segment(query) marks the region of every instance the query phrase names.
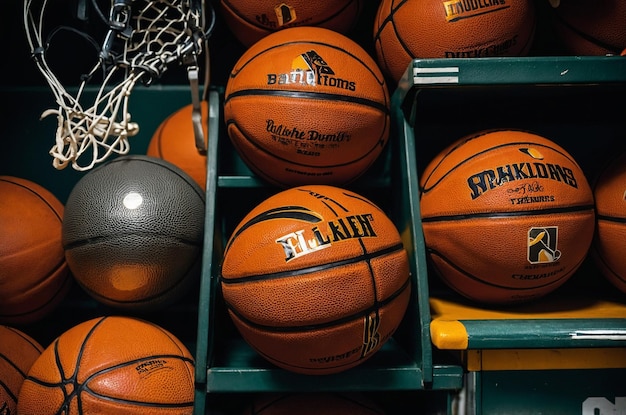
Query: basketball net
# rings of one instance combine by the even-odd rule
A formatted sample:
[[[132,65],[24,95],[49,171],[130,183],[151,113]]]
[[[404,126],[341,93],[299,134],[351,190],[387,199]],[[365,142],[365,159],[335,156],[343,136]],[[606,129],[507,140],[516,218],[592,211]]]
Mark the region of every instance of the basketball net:
[[[215,11],[211,8],[209,25],[206,29],[204,0],[112,0],[108,18],[99,10],[96,0],[90,0],[92,8],[108,28],[103,42],[99,45],[88,34],[69,27],[57,27],[44,33],[45,15],[49,0],[24,0],[24,25],[33,59],[46,80],[55,97],[58,108],[45,110],[40,117],[57,116],[55,143],[49,152],[53,159],[53,166],[60,170],[71,164],[75,170],[84,171],[105,160],[113,154],[123,155],[130,151],[129,137],[136,136],[140,126],[132,120],[129,111],[129,101],[133,88],[139,83],[149,86],[158,79],[175,63],[186,67],[192,95],[194,133],[196,146],[199,152],[206,154],[206,147],[201,119],[198,57],[208,48],[208,41],[215,22]],[[46,60],[46,52],[55,34],[64,29],[76,33],[90,41],[98,49],[99,57],[90,72],[82,76],[75,95],[69,93],[50,68]],[[87,87],[90,82],[97,82],[97,92],[94,99],[88,98]],[[209,55],[205,54],[205,95],[209,82]],[[87,7],[86,0],[79,0],[79,8]],[[94,81],[101,71],[102,81]]]

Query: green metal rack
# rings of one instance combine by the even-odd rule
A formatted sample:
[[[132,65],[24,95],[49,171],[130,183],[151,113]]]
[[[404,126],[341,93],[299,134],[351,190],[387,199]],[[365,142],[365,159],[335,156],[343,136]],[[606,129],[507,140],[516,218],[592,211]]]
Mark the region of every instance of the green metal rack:
[[[564,286],[543,298],[528,304],[497,307],[472,303],[443,285],[434,274],[420,273],[428,287],[429,338],[437,350],[456,355],[467,373],[464,384],[466,413],[549,414],[574,413],[600,413],[623,410],[626,390],[621,380],[626,373],[626,296],[608,284],[588,257],[584,264]],[[615,154],[626,150],[626,107],[622,98],[626,92],[626,58],[617,56],[596,57],[551,57],[414,60],[407,70],[397,91],[401,105],[395,108],[404,118],[403,133],[414,144],[416,153],[415,167],[419,175],[427,162],[450,142],[467,134],[490,128],[518,128],[532,131],[550,138],[571,152],[591,182],[599,170]]]
[[[531,129],[564,145],[590,175],[600,167],[612,150],[625,148],[626,57],[563,57],[414,60],[392,97],[392,134],[387,148],[365,176],[350,186],[382,206],[398,227],[409,254],[414,292],[405,318],[393,338],[373,358],[346,372],[322,376],[299,375],[274,367],[262,359],[240,337],[226,314],[220,295],[218,277],[223,245],[238,222],[256,203],[277,191],[257,178],[238,157],[223,130],[221,88],[209,92],[209,137],[205,247],[202,276],[197,289],[181,304],[147,317],[179,335],[196,357],[196,414],[212,413],[213,397],[225,396],[229,400],[255,393],[289,391],[362,391],[414,397],[443,396],[450,412],[450,399],[460,391],[471,397],[467,413],[514,412],[515,407],[530,409],[515,393],[522,391],[543,401],[544,409],[560,406],[547,397],[564,400],[568,396],[603,398],[615,404],[615,397],[626,396],[622,383],[625,368],[618,356],[613,363],[577,368],[569,353],[609,350],[607,359],[626,348],[626,299],[602,285],[588,265],[560,290],[535,304],[514,310],[488,310],[469,304],[441,285],[428,269],[419,213],[418,175],[426,162],[451,140],[483,128],[509,127]],[[54,120],[36,121],[43,110],[54,104],[47,88],[2,87],[0,94],[10,107],[1,113],[5,146],[0,154],[0,172],[31,179],[50,189],[63,203],[81,174],[70,169],[55,171],[48,153],[55,127]],[[154,86],[133,90],[130,112],[142,128],[131,144],[133,153],[144,154],[153,131],[168,114],[191,102],[187,86]],[[115,311],[96,303],[77,289],[56,314],[32,329],[43,344],[85,318]],[[498,354],[516,353],[521,366],[530,350],[560,353],[563,367],[550,369],[489,366]],[[564,378],[592,383],[569,394],[563,390]],[[603,386],[610,396],[595,396],[594,384]]]
[[[278,368],[266,362],[236,333],[222,305],[218,279],[223,247],[237,222],[262,199],[280,190],[270,187],[252,173],[241,160],[223,132],[217,130],[209,134],[210,149],[208,154],[207,209],[205,232],[205,253],[200,293],[197,356],[197,378],[196,413],[201,414],[206,411],[207,396],[219,394],[301,391],[458,391],[462,388],[463,371],[459,364],[434,364],[432,357],[432,346],[428,333],[428,297],[424,279],[420,275],[424,269],[423,244],[420,231],[416,228],[415,205],[417,195],[413,178],[416,174],[412,157],[406,157],[414,153],[412,140],[393,132],[389,144],[377,162],[365,175],[350,187],[370,198],[386,210],[403,236],[403,241],[409,253],[413,287],[413,295],[405,318],[394,336],[372,358],[360,365],[342,373],[320,376],[301,375]],[[215,118],[210,121],[213,125],[222,125],[217,97],[211,106]]]
[[[359,367],[335,375],[315,376],[299,375],[274,367],[259,356],[238,335],[222,307],[217,277],[224,243],[239,219],[259,201],[278,190],[269,186],[251,173],[233,149],[222,128],[222,90],[217,88],[209,90],[208,154],[205,243],[202,275],[197,288],[180,303],[162,311],[138,315],[159,324],[179,337],[194,354],[196,362],[196,393],[195,414],[213,413],[212,400],[214,396],[224,396],[232,402],[234,395],[245,396],[251,393],[312,390],[388,392],[387,397],[402,392],[437,393],[436,406],[451,404],[449,394],[462,389],[463,371],[459,364],[433,363],[432,348],[428,335],[428,297],[423,278],[418,276],[423,269],[423,243],[414,223],[416,195],[412,178],[416,175],[413,163],[413,142],[395,132],[380,159],[362,180],[354,184],[354,188],[376,201],[388,212],[402,233],[410,258],[414,289],[407,316],[396,333],[376,355]],[[0,152],[0,173],[30,179],[49,189],[64,203],[76,182],[85,174],[68,168],[60,171],[53,168],[49,149],[53,143],[56,119],[38,119],[43,111],[54,106],[53,96],[46,87],[2,87],[0,94],[11,105],[3,114],[5,151]],[[131,97],[129,111],[140,126],[140,132],[131,139],[131,154],[145,154],[150,140],[162,120],[173,112],[190,103],[190,92],[186,86],[156,86],[136,87]],[[48,344],[57,336],[85,319],[120,311],[99,304],[75,286],[67,299],[53,314],[27,329],[43,344]],[[423,405],[432,406],[432,399],[419,398],[427,401]]]

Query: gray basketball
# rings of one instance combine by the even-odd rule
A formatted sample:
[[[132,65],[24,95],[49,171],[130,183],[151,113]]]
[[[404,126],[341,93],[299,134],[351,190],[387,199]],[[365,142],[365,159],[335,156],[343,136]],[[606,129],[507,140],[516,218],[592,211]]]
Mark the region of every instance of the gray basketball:
[[[70,270],[81,287],[98,302],[118,308],[140,310],[153,310],[173,304],[182,297],[200,276],[205,212],[205,193],[185,171],[164,160],[144,155],[131,155],[117,158],[87,172],[77,183],[70,193],[65,207],[62,230],[62,240]]]

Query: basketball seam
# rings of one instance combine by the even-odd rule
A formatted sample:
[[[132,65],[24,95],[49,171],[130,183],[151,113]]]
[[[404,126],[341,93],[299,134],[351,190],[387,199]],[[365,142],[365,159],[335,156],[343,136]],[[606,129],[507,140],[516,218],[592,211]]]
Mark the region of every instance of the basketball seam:
[[[402,243],[397,244],[371,252],[364,251],[362,254],[345,259],[330,262],[320,265],[311,266],[303,268],[263,274],[259,274],[230,279],[226,278],[220,273],[220,282],[226,285],[281,279],[292,277],[299,277],[304,275],[318,272],[329,269],[336,268],[361,262],[388,255],[397,252],[404,250]]]
[[[564,213],[585,212],[587,211],[594,212],[594,206],[592,205],[568,206],[564,207],[517,211],[503,212],[481,212],[468,214],[445,215],[426,217],[422,217],[421,220],[424,223],[450,221],[459,221],[480,218],[493,218],[510,217],[535,216]]]
[[[489,147],[478,152],[473,153],[470,157],[465,158],[449,169],[434,183],[428,188],[428,182],[435,172],[450,155],[451,154],[472,139],[476,139],[486,134],[480,134],[460,143],[448,152],[437,164],[431,171],[424,183],[420,188],[420,196],[431,191],[456,169],[460,168],[469,161],[491,151],[511,146],[513,147],[522,145],[526,145],[547,148],[563,156],[568,160],[573,163],[574,166],[579,167],[575,160],[568,154],[554,147],[547,143],[535,143],[528,141],[522,141],[508,142]]]
[[[311,100],[315,100],[333,102],[345,102],[360,105],[377,110],[387,116],[390,112],[388,105],[371,99],[354,96],[313,91],[305,91],[282,89],[278,90],[257,88],[250,88],[248,89],[241,89],[229,94],[224,103],[227,104],[234,98],[240,97],[263,96],[297,98]]]
[[[193,360],[184,356],[171,354],[160,354],[158,355],[151,355],[123,362],[100,370],[89,375],[80,386],[80,391],[99,398],[114,402],[119,402],[134,405],[142,405],[156,407],[187,407],[193,405],[193,402],[169,403],[162,403],[139,401],[121,398],[112,397],[95,392],[89,387],[89,383],[93,378],[119,368],[126,367],[137,363],[160,358],[178,359],[183,362],[193,363]]]
[[[145,406],[155,408],[182,408],[191,407],[194,405],[194,401],[177,403],[155,402],[149,402],[137,401],[126,399],[113,398],[105,395],[101,395],[94,392],[88,387],[82,387],[81,391],[97,398],[108,401],[121,403],[130,405],[141,406]]]
[[[27,287],[23,287],[21,291],[23,294],[27,294],[30,290],[38,288],[42,284],[48,283],[48,278],[58,273],[63,270],[63,268],[67,266],[67,263],[64,255],[60,258],[59,262],[54,265],[47,274],[42,277],[42,278],[32,282],[33,284]]]
[[[17,402],[17,397],[5,382],[1,379],[0,380],[0,390],[4,391],[8,394],[10,399],[15,403]],[[1,407],[0,405],[0,410],[3,409],[2,405]],[[20,370],[20,374],[22,373]]]
[[[24,373],[21,368],[16,365],[9,357],[2,353],[0,353],[0,361],[3,361],[7,363],[13,368],[24,378],[27,376],[27,373]],[[3,379],[0,378],[0,385],[5,385],[7,384],[3,383]]]
[[[59,337],[54,341],[54,355],[56,363],[56,368],[61,378],[61,382],[46,382],[31,375],[27,376],[27,380],[42,386],[50,388],[60,388],[64,396],[64,400],[59,410],[61,410],[69,405],[69,401],[75,398],[78,402],[78,408],[82,414],[81,394],[84,393],[106,400],[131,404],[158,407],[188,407],[193,405],[193,401],[174,404],[172,403],[155,403],[129,400],[111,397],[94,392],[88,385],[89,381],[100,374],[105,373],[120,367],[124,367],[147,359],[162,358],[171,358],[194,364],[193,358],[186,357],[176,342],[173,342],[181,352],[181,355],[169,354],[154,355],[146,356],[128,361],[94,372],[87,377],[84,382],[80,383],[77,379],[82,359],[83,353],[88,342],[96,330],[108,317],[105,316],[94,320],[94,324],[87,332],[82,341],[75,360],[73,373],[69,376],[64,373],[60,358],[59,343]],[[146,321],[145,323],[157,328],[169,338],[173,337],[167,333],[160,327],[151,323]],[[68,383],[72,385],[72,390],[68,394],[66,386]],[[190,376],[193,382],[193,376]]]
[[[30,310],[19,313],[14,314],[0,313],[0,318],[18,318],[30,315],[38,312],[39,311],[43,310],[56,300],[59,298],[59,297],[69,285],[73,281],[69,271],[66,272],[62,283],[56,291],[49,297],[47,301],[42,304],[38,307]],[[57,268],[55,271],[59,269]]]
[[[621,282],[626,283],[626,278],[621,275],[610,266],[607,260],[605,255],[600,250],[597,245],[597,241],[591,246],[592,255],[595,255],[597,260],[606,270],[613,278],[615,278]]]
[[[231,237],[229,242],[225,249],[225,253],[229,252],[229,248],[238,236],[253,225],[261,223],[268,220],[279,219],[293,219],[303,221],[309,223],[318,223],[324,219],[310,209],[303,206],[291,205],[289,206],[283,206],[266,210],[251,218],[239,227]]]
[[[41,354],[42,350],[41,346],[33,342],[34,340],[26,336],[25,335],[24,333],[20,332],[20,331],[8,326],[3,326],[7,329],[13,332],[20,337],[29,344],[37,351]]]
[[[264,26],[257,24],[256,20],[253,20],[242,14],[243,11],[235,9],[230,2],[223,0],[220,2],[235,16],[256,29],[257,29],[266,33],[273,33],[277,30],[272,30]],[[311,23],[306,23],[307,26],[318,26],[323,25],[344,13],[353,3],[357,3],[357,10],[356,15],[358,16],[361,11],[361,0],[348,0],[342,8],[336,11],[324,19]],[[283,30],[287,28],[305,26],[301,23],[297,22],[293,22],[293,24],[289,24],[280,29],[279,30]],[[355,22],[353,22],[354,27]]]
[[[35,190],[23,184],[13,181],[5,179],[0,179],[2,181],[15,185],[24,189],[35,196],[45,204],[54,214],[59,220],[59,223],[62,223],[62,216],[63,216],[62,212],[58,212],[44,197]]]
[[[461,268],[438,251],[429,247],[427,250],[431,256],[436,256],[448,265],[464,276],[473,281],[482,284],[492,287],[509,291],[530,291],[551,286],[569,277],[573,272],[577,270],[582,262],[582,260],[571,268],[570,271],[562,275],[558,278],[544,284],[530,287],[518,287],[496,284],[490,281],[478,277],[468,272]],[[439,268],[433,263],[434,268],[436,269],[441,279],[447,282],[452,287],[460,292],[450,280],[445,273],[441,272]],[[462,295],[468,295],[466,293]]]
[[[351,159],[342,163],[323,165],[317,165],[304,163],[296,160],[278,156],[275,152],[270,151],[253,140],[239,126],[235,121],[231,119],[226,121],[226,127],[235,126],[241,135],[245,138],[247,143],[252,146],[258,151],[272,157],[273,159],[282,161],[290,165],[316,170],[313,174],[322,173],[326,170],[354,165],[371,157],[366,167],[359,173],[350,177],[347,181],[350,182],[365,174],[365,172],[377,159],[370,156],[380,147],[384,147],[389,139],[384,135],[387,130],[387,116],[385,122],[385,126],[381,132],[381,135],[375,145],[370,148],[366,153],[357,158]],[[231,138],[231,142],[237,151],[239,156],[254,173],[266,181],[279,186],[288,187],[289,183],[279,180],[277,175],[273,177],[265,172],[258,161],[249,157],[237,141]],[[284,166],[285,171],[291,168],[288,166]]]
[[[286,362],[282,360],[278,359],[274,356],[267,355],[260,350],[255,349],[259,354],[270,362],[276,365],[282,365],[285,367],[289,367],[293,369],[302,369],[306,370],[310,374],[317,372],[328,373],[328,371],[337,371],[338,368],[341,372],[344,368],[348,369],[357,365],[361,362],[367,358],[359,356],[356,361],[346,361],[340,360],[342,363],[324,366],[322,367],[311,367],[307,366],[297,365],[292,362]]]
[[[376,273],[372,267],[371,261],[370,257],[364,260],[369,271],[370,282],[374,300],[373,305],[375,315],[376,313],[376,318],[379,318],[379,309],[382,303],[380,301],[378,297],[378,291],[376,281]],[[359,238],[358,241],[361,246],[362,251],[367,253],[367,248],[361,238]]]
[[[563,25],[564,27],[588,42],[596,46],[598,46],[607,50],[614,54],[619,55],[623,48],[620,48],[616,45],[612,45],[582,31],[577,28],[557,13],[557,11],[553,11],[555,17],[557,21]]]
[[[126,236],[155,236],[164,237],[161,239],[168,239],[176,241],[188,246],[197,247],[202,246],[202,241],[196,241],[181,237],[157,232],[128,232],[123,235]],[[113,238],[119,238],[120,234],[110,234],[106,235],[103,235],[65,243],[63,247],[65,250],[69,250],[80,247],[90,245],[94,245]]]
[[[396,24],[395,20],[391,19],[391,24],[396,39],[404,52],[409,58],[413,57],[414,53],[413,53],[401,34]],[[383,52],[383,56],[386,48],[381,44],[381,51]],[[399,4],[397,8],[393,12],[393,16],[397,10],[401,7],[402,4]],[[387,62],[385,58],[385,64]]]
[[[227,302],[225,302],[227,309],[245,324],[260,330],[276,333],[294,333],[312,331],[341,325],[345,323],[357,320],[374,312],[378,312],[379,309],[391,303],[408,289],[411,284],[410,278],[407,278],[400,288],[383,300],[374,301],[374,304],[354,314],[330,321],[322,323],[293,326],[271,326],[253,322],[241,314]]]
[[[342,195],[346,197],[351,199],[355,199],[367,204],[371,207],[375,209],[380,211],[380,208],[369,200],[364,197],[354,193],[343,192]],[[349,210],[347,209],[342,205],[335,201],[334,202],[341,207],[344,211],[344,212],[348,212]],[[333,210],[333,213],[337,216],[338,216],[336,212],[324,201],[323,202],[329,209]]]
[[[364,358],[360,356],[356,361],[346,361],[340,360],[341,363],[328,366],[320,367],[312,367],[297,365],[292,362],[289,362],[278,359],[274,356],[269,355],[265,353],[253,346],[254,350],[260,355],[269,361],[277,365],[280,364],[286,367],[301,369],[304,369],[310,373],[317,372],[328,372],[329,370],[333,371],[337,369],[354,367],[356,365],[360,362],[364,360]]]
[[[622,218],[622,217],[611,216],[609,215],[597,214],[597,220],[600,221],[604,221],[613,223],[626,224],[626,217]]]
[[[74,365],[74,371],[70,376],[66,376],[63,365],[62,366],[59,349],[59,337],[53,342],[54,357],[57,369],[61,378],[61,382],[46,382],[31,375],[27,376],[27,380],[45,387],[54,388],[60,388],[64,396],[64,400],[61,409],[74,397],[80,402],[80,394],[79,392],[81,388],[75,386],[82,386],[77,381],[78,372],[80,367],[80,363],[82,359],[83,352],[89,339],[96,329],[98,327],[108,318],[106,317],[101,317],[94,322],[93,326],[89,329],[82,342],[78,351]],[[71,392],[67,394],[67,388],[68,380],[73,387]]]
[[[430,178],[439,167],[449,156],[460,148],[467,143],[471,141],[490,134],[502,132],[506,132],[510,131],[517,132],[528,133],[528,131],[521,129],[502,129],[494,128],[479,131],[469,135],[455,142],[451,143],[451,146],[445,154],[442,153],[441,159],[437,163],[437,164],[430,169],[430,173],[425,181],[427,183],[430,179]],[[483,151],[487,151],[495,147],[491,147]],[[504,145],[508,145],[508,143],[504,143]]]
[[[260,51],[256,54],[252,56],[238,68],[234,67],[229,76],[229,79],[233,79],[249,64],[260,55],[274,49],[282,47],[286,45],[305,44],[323,46],[343,52],[361,64],[373,77],[381,87],[385,87],[385,80],[381,73],[377,73],[380,69],[366,51],[364,57],[372,60],[372,62],[367,63],[361,58],[339,46],[319,41],[311,40],[298,40],[296,41],[289,41],[277,44],[274,44]],[[225,99],[228,100],[229,92]],[[385,97],[388,95],[385,92]],[[377,71],[373,70],[374,67]],[[353,41],[348,38],[348,40]]]

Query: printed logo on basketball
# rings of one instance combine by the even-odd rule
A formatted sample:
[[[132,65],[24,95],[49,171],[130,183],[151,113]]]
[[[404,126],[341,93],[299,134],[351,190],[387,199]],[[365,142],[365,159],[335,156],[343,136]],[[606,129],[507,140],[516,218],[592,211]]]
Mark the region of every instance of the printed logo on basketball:
[[[506,4],[506,0],[451,0],[449,1],[444,1],[443,4],[445,11],[447,22],[453,22],[482,15],[499,11],[511,7]]]
[[[138,375],[143,378],[150,376],[157,371],[165,369],[169,369],[168,361],[164,359],[155,359],[151,360],[142,363],[134,367]]]
[[[274,30],[278,30],[278,29],[295,22],[297,18],[295,10],[290,6],[283,3],[274,7],[274,11],[276,20],[271,19],[268,15],[264,13],[260,15],[255,15],[255,20],[261,25],[269,29]]]
[[[273,31],[293,26],[300,26],[308,24],[313,20],[312,16],[301,18],[297,15],[295,8],[283,3],[274,7],[274,13],[275,19],[272,18],[264,13],[260,15],[255,15],[255,20],[261,25]]]
[[[289,126],[279,123],[272,119],[267,119],[265,129],[277,143],[287,146],[294,146],[297,154],[319,157],[322,151],[330,149],[337,148],[341,143],[350,141],[351,135],[344,131],[324,132],[313,129],[303,129],[297,126]]]
[[[344,79],[337,76],[329,64],[314,50],[309,50],[295,57],[292,62],[290,70],[284,73],[273,73],[267,74],[267,85],[289,85],[289,84],[314,87],[319,86],[331,87],[345,90],[356,91],[356,82]]]
[[[537,149],[532,147],[521,147],[523,148],[519,148],[519,151],[535,159],[539,160],[543,160],[544,158],[543,154]]]
[[[516,46],[518,36],[516,35],[499,43],[489,45],[482,47],[464,50],[450,51],[444,51],[445,58],[474,58],[498,56],[506,55],[510,55],[509,50]]]
[[[279,25],[281,27],[287,25],[296,21],[297,17],[296,12],[294,8],[286,4],[282,3],[274,7],[274,11]]]
[[[380,323],[380,317],[378,312],[373,312],[365,316],[364,321],[364,329],[363,346],[362,350],[361,357],[364,357],[373,351],[376,350],[379,345],[381,340],[379,331]]]
[[[512,37],[494,45],[490,45],[483,47],[466,50],[459,50],[451,51],[447,50],[444,54],[446,58],[485,58],[489,56],[496,56],[509,55],[509,49],[512,49],[517,43],[517,35]]]
[[[568,167],[561,166],[557,164],[535,161],[531,162],[523,162],[507,164],[478,172],[468,177],[467,181],[470,192],[471,199],[474,200],[491,190],[498,188],[503,185],[514,181],[546,179],[563,183],[574,188],[578,188],[578,182],[572,169]],[[525,147],[518,150],[534,160],[542,160],[543,156],[537,149]],[[522,189],[531,190],[538,190],[537,184],[532,184],[519,187]],[[518,204],[532,201],[530,200],[521,200],[517,201],[511,198],[511,204]],[[539,201],[550,201],[548,200],[536,200]]]
[[[341,131],[334,133],[323,133],[316,130],[302,129],[296,126],[291,127],[276,123],[273,119],[268,119],[266,122],[266,131],[268,132],[277,139],[285,139],[287,144],[291,138],[297,141],[306,141],[329,142],[327,143],[349,141],[351,137],[348,133]]]
[[[372,225],[373,221],[373,215],[369,213],[348,216],[334,220],[328,221],[324,232],[317,226],[292,232],[280,237],[274,241],[284,249],[286,262],[323,249],[328,248],[334,243],[338,243],[347,240],[358,238],[376,237],[377,235]]]
[[[510,194],[510,201],[512,205],[520,205],[536,203],[551,203],[556,201],[556,197],[553,195],[545,195],[537,194],[544,192],[544,186],[541,185],[539,181],[531,181],[533,182],[522,183],[515,187],[507,189],[507,193]]]
[[[335,362],[345,360],[350,358],[359,353],[362,348],[358,347],[346,352],[330,356],[318,357],[313,357],[309,359],[309,363],[320,364],[327,364],[331,362]]]
[[[443,2],[447,22],[451,23],[471,18],[477,17],[507,9],[512,6],[507,5],[505,0],[451,0]],[[446,58],[476,58],[493,56],[508,55],[508,51],[517,45],[517,35],[510,38],[504,39],[496,44],[490,44],[483,47],[471,48],[461,48],[461,50],[449,50],[444,52]]]
[[[530,228],[528,232],[528,240],[527,245],[528,261],[532,264],[542,264],[553,263],[559,260],[561,256],[561,252],[559,251],[557,246],[558,234],[558,227],[548,227]]]

